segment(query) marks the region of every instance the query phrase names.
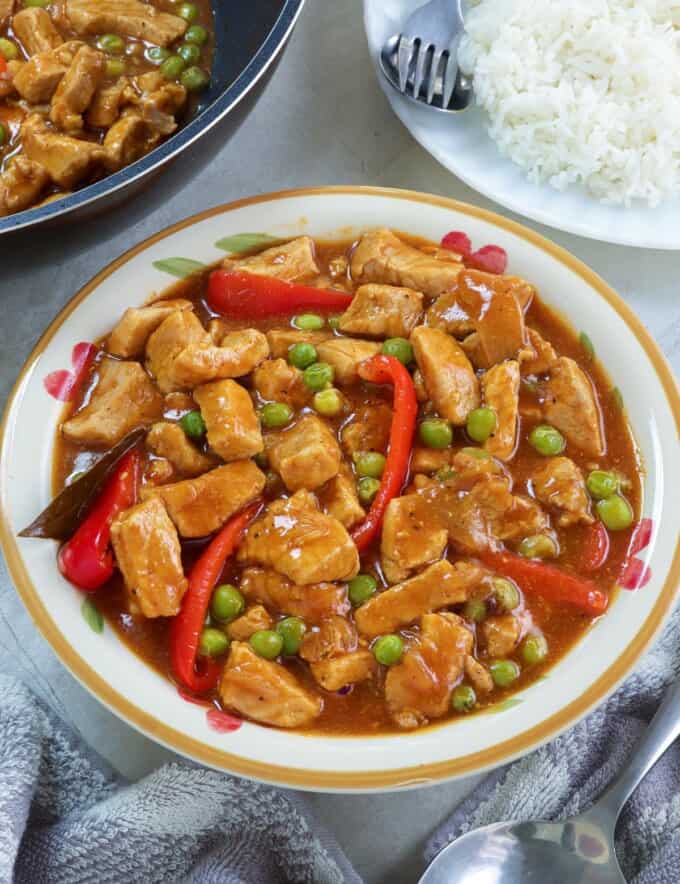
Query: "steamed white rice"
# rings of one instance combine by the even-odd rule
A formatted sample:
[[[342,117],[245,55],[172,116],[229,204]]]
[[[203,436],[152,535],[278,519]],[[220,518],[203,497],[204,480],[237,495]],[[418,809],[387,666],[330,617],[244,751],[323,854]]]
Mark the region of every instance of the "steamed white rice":
[[[627,205],[641,199],[653,206],[669,196],[680,193],[680,0],[481,0],[466,12],[466,31],[458,54],[462,69],[473,75],[476,99],[489,116],[489,133],[503,153],[524,169],[534,182],[548,182],[559,190],[578,183],[603,202]]]

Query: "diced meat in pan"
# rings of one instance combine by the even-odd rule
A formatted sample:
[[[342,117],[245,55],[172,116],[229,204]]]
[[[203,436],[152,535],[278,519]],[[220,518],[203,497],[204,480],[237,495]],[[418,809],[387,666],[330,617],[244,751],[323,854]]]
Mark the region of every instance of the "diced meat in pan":
[[[377,672],[378,666],[371,650],[361,648],[350,653],[324,660],[310,665],[311,672],[318,684],[326,691],[337,691],[346,686],[364,681],[370,678]]]
[[[295,409],[301,408],[309,401],[311,394],[309,388],[304,384],[301,371],[282,358],[264,360],[253,372],[253,386],[259,396],[262,400],[286,403]]]
[[[335,382],[340,385],[347,385],[356,383],[360,380],[357,369],[360,363],[379,352],[381,345],[376,342],[347,338],[332,338],[317,345],[317,352],[320,360],[329,364],[334,368]]]
[[[125,511],[112,523],[111,537],[116,560],[121,571],[131,600],[131,606],[138,609],[147,618],[173,616],[178,613],[181,601],[188,584],[182,569],[180,544],[175,527],[169,518],[161,499],[151,498]]]
[[[487,694],[493,691],[494,683],[490,673],[486,667],[470,654],[465,656],[464,667],[465,674],[475,691],[479,694]]]
[[[233,461],[251,457],[263,450],[264,446],[259,422],[250,395],[243,387],[233,380],[223,380],[211,382],[196,388],[193,394],[206,425],[208,445],[225,461]]]
[[[5,26],[9,20],[14,8],[15,0],[0,0],[0,28]]]
[[[250,719],[271,725],[288,728],[299,727],[310,724],[321,712],[322,700],[306,689],[281,664],[261,658],[246,643],[233,641],[219,687],[220,698],[224,706]]]
[[[301,489],[288,499],[279,499],[270,504],[262,517],[250,525],[238,553],[238,560],[271,567],[297,584],[309,584],[349,579],[358,573],[359,559],[356,547],[340,522],[320,511],[316,500],[310,492]]]
[[[568,442],[588,456],[596,458],[604,454],[605,446],[600,409],[594,388],[589,378],[573,359],[560,356],[550,369],[549,378],[545,390],[544,411],[546,419],[564,434]]]
[[[388,670],[385,685],[385,697],[394,720],[402,728],[414,728],[444,714],[449,708],[451,693],[463,671],[465,656],[472,652],[473,636],[460,618],[453,614],[446,612],[441,614],[427,614],[421,619],[421,635],[410,642],[401,662]]]
[[[181,476],[190,477],[198,476],[216,466],[215,460],[207,456],[200,451],[191,443],[179,424],[164,421],[153,424],[146,437],[146,447],[157,456],[168,460]]]
[[[320,269],[316,261],[314,243],[311,237],[303,236],[285,243],[279,244],[246,258],[226,258],[221,265],[228,270],[240,270],[259,275],[271,276],[289,282],[295,282],[308,281],[320,273]]]
[[[155,377],[160,390],[165,393],[173,392],[182,388],[175,367],[175,362],[178,356],[188,349],[193,350],[200,347],[206,347],[212,342],[197,316],[191,311],[174,311],[166,317],[148,339],[146,346],[146,363],[148,371]]]
[[[113,355],[127,359],[141,357],[149,337],[167,317],[178,311],[191,310],[192,306],[190,301],[183,299],[172,300],[161,300],[149,305],[139,308],[131,307],[126,309],[122,317],[111,333],[106,344],[107,351]]]
[[[142,497],[158,496],[162,499],[181,536],[187,538],[207,536],[217,530],[232,516],[259,496],[265,485],[265,476],[251,460],[243,460],[218,467],[196,478],[148,489],[142,489]]]
[[[29,56],[55,48],[64,42],[46,9],[38,7],[29,7],[22,9],[13,16],[12,23],[12,28],[16,36]],[[0,28],[2,25],[2,15],[0,11]],[[15,1],[10,0],[10,5]]]
[[[286,359],[289,351],[291,347],[298,343],[311,343],[316,347],[323,342],[333,338],[332,332],[325,330],[312,330],[308,331],[295,329],[273,329],[267,332],[267,336],[272,358],[276,359],[281,358]]]
[[[408,337],[421,318],[423,297],[421,293],[408,288],[374,284],[367,284],[358,288],[348,309],[340,319],[340,330],[347,334],[356,334],[379,338]]]
[[[96,91],[86,115],[87,124],[94,127],[109,129],[117,120],[124,104],[125,91],[129,88],[129,78],[122,76],[112,83],[102,86]]]
[[[138,363],[118,361],[104,357],[97,368],[98,380],[85,407],[63,424],[62,432],[70,441],[93,446],[113,446],[132,430],[152,423],[160,418],[162,411],[162,398],[143,368]]]
[[[49,181],[49,175],[42,165],[20,154],[9,160],[0,176],[0,217],[27,208],[32,205],[46,187]]]
[[[334,615],[307,632],[301,642],[299,654],[304,660],[314,663],[354,651],[358,643],[358,638],[355,626],[345,617]]]
[[[84,44],[80,41],[69,41],[50,49],[36,54],[18,69],[13,78],[14,87],[23,99],[32,104],[46,103],[50,100],[60,81],[72,63],[76,54]]]
[[[495,365],[485,372],[481,379],[482,395],[485,406],[492,409],[496,416],[496,428],[484,444],[485,450],[502,461],[510,460],[516,448],[518,419],[520,373],[518,361],[508,360]]]
[[[105,75],[106,55],[85,44],[77,52],[72,63],[59,83],[52,99],[50,119],[58,128],[67,133],[79,133],[83,128],[83,114],[88,108],[97,88]]]
[[[532,485],[536,498],[550,509],[558,511],[557,524],[563,528],[580,522],[587,525],[593,522],[590,501],[582,472],[572,460],[566,457],[550,457],[532,476]]]
[[[346,589],[341,585],[326,582],[306,585],[297,585],[273,570],[251,567],[245,569],[242,573],[239,586],[246,599],[258,601],[267,606],[279,610],[288,615],[301,617],[307,624],[315,624],[334,615],[346,614],[350,607]]]
[[[23,152],[27,158],[43,166],[54,183],[64,188],[70,188],[82,180],[103,158],[104,152],[101,146],[97,143],[71,137],[50,129],[39,114],[31,114],[23,123],[21,129]]]
[[[411,571],[421,566],[435,561],[442,556],[448,541],[448,534],[445,527],[439,526],[427,517],[426,510],[419,495],[406,495],[392,499],[387,508],[384,518],[381,541],[381,562],[384,575],[389,583],[397,583],[406,579]]]
[[[522,376],[544,374],[549,371],[556,361],[557,357],[555,350],[552,344],[541,336],[539,332],[531,328],[527,328],[528,339],[530,350],[527,350],[520,362]]]
[[[412,473],[420,473],[431,474],[443,468],[450,467],[453,455],[453,449],[435,449],[416,446],[413,450],[411,461],[411,469]]]
[[[274,624],[273,618],[262,605],[252,605],[245,613],[234,620],[226,627],[226,631],[230,639],[238,641],[247,641],[256,631],[271,629]]]
[[[104,157],[103,161],[110,172],[116,171],[140,158],[154,146],[159,140],[158,136],[150,132],[146,123],[138,112],[127,108],[107,131],[103,143]]]
[[[139,2],[139,0],[66,0],[65,12],[75,31],[83,35],[109,33],[114,33],[139,39],[156,45],[167,46],[185,34],[187,23],[183,18],[161,11],[149,3]]]
[[[411,334],[411,341],[418,366],[423,375],[424,382],[429,396],[439,413],[457,427],[465,424],[468,414],[480,404],[479,383],[470,362],[458,343],[449,335],[437,329],[420,326]]]
[[[520,620],[511,614],[506,614],[489,617],[481,623],[481,634],[488,654],[491,658],[508,656],[513,652],[520,639],[522,630]]]
[[[358,499],[355,480],[351,471],[347,465],[343,463],[337,475],[331,479],[327,483],[316,490],[317,496],[322,507],[326,513],[338,519],[347,530],[362,520],[365,516],[365,512]]]
[[[280,475],[287,488],[292,491],[302,489],[315,490],[338,474],[342,457],[341,452],[335,437],[325,422],[315,415],[305,415],[290,428],[277,433],[270,434],[267,438],[267,451],[271,465]]]
[[[359,452],[374,451],[385,453],[387,449],[392,419],[392,409],[386,402],[380,401],[358,407],[351,421],[344,426],[341,435],[343,449],[351,456]]]
[[[423,615],[447,606],[464,602],[472,589],[478,585],[485,573],[480,566],[471,562],[461,561],[453,565],[447,560],[441,560],[427,568],[416,576],[375,595],[357,609],[355,615],[357,626],[361,634],[371,637],[393,632],[416,621]]]
[[[378,283],[408,287],[431,297],[435,296],[453,287],[462,266],[451,255],[451,260],[434,257],[406,244],[388,229],[379,229],[363,235],[354,251],[351,261],[351,271],[353,279],[360,283]]]

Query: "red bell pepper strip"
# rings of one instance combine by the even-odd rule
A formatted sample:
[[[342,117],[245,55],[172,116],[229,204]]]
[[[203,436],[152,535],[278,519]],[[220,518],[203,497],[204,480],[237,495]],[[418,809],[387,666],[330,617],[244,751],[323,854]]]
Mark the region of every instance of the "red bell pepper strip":
[[[352,537],[360,553],[367,548],[380,531],[385,512],[390,500],[400,493],[407,479],[418,406],[413,380],[404,365],[395,357],[379,354],[359,364],[358,373],[363,380],[377,384],[391,383],[394,387],[392,420],[386,462],[379,489],[372,503],[367,518],[354,529]]]
[[[197,693],[209,692],[216,686],[221,668],[217,662],[209,658],[201,659],[202,672],[198,672],[196,666],[200,637],[214,587],[228,559],[237,548],[246,527],[260,509],[262,501],[256,501],[231,519],[226,524],[215,536],[195,563],[189,576],[188,587],[184,595],[179,613],[173,619],[170,632],[170,658],[174,675],[182,685]]]
[[[319,312],[342,312],[349,307],[353,296],[344,292],[321,289],[283,281],[276,278],[237,271],[215,270],[209,276],[207,301],[213,311],[229,318],[259,319],[274,316],[291,316],[299,312],[311,310]]]
[[[95,591],[109,580],[114,570],[114,562],[110,547],[111,524],[117,515],[134,504],[136,499],[140,458],[138,450],[133,449],[123,457],[116,470],[107,482],[82,523],[71,538],[62,546],[58,556],[58,566],[64,577],[80,589],[89,592]]]
[[[598,520],[586,528],[584,540],[582,548],[581,563],[583,568],[587,571],[591,572],[600,569],[605,562],[609,554],[610,546],[610,542],[609,535],[606,528],[602,522]]]
[[[597,587],[593,581],[581,579],[565,572],[554,566],[537,561],[524,558],[518,555],[505,551],[503,552],[488,552],[481,555],[482,561],[500,573],[514,580],[522,590],[529,595],[538,595],[553,602],[570,604],[592,616],[601,615],[608,605],[608,596]]]

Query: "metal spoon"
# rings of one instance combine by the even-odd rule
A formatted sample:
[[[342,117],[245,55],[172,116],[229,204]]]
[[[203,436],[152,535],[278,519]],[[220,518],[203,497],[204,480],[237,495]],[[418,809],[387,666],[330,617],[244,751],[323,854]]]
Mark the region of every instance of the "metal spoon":
[[[647,730],[636,747],[627,765],[590,810],[577,816],[558,822],[501,822],[470,831],[457,839],[439,853],[420,880],[420,884],[544,884],[626,884],[616,856],[614,840],[615,826],[623,806],[650,769],[680,734],[680,680],[669,691]]]

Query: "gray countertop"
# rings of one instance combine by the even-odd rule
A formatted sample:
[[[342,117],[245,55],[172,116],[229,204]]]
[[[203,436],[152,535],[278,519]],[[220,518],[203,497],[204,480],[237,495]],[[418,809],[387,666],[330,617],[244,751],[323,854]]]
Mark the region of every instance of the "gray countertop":
[[[183,158],[127,205],[94,220],[22,234],[0,241],[0,290],[3,316],[0,343],[0,394],[3,402],[25,358],[50,319],[92,275],[135,243],[183,217],[213,205],[255,193],[306,185],[339,184],[372,184],[417,189],[450,196],[509,214],[453,178],[416,144],[394,116],[376,82],[366,48],[360,0],[309,0],[286,53],[253,112],[230,140],[224,140],[229,127],[223,127]],[[476,781],[468,780],[405,793],[370,796],[316,795],[310,798],[318,815],[335,834],[368,884],[413,882],[420,868],[420,852],[427,835]],[[2,564],[0,575],[0,666],[26,680],[126,777],[139,777],[173,756],[114,718],[64,670],[35,628],[18,600]],[[680,368],[680,303],[677,298],[680,254],[634,250],[600,244],[530,224],[587,262],[621,293],[641,317],[678,372]]]

